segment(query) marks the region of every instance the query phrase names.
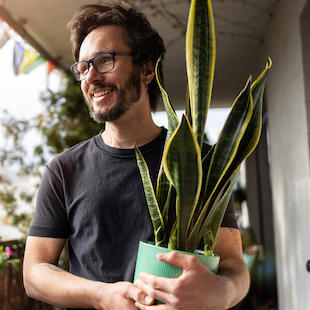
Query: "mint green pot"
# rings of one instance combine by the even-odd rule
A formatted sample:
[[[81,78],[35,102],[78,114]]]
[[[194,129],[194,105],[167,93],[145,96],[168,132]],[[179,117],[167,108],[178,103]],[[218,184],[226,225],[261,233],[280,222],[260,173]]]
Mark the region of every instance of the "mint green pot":
[[[182,268],[159,261],[156,256],[159,253],[168,253],[172,251],[197,257],[203,265],[210,269],[213,273],[217,273],[220,257],[215,255],[213,256],[205,256],[202,251],[195,250],[195,253],[191,253],[177,250],[167,249],[169,248],[155,246],[153,242],[144,241],[140,241],[139,246],[137,257],[135,273],[134,278],[134,282],[138,279],[141,272],[146,272],[157,276],[169,278],[175,278],[179,277],[182,273],[183,269]]]

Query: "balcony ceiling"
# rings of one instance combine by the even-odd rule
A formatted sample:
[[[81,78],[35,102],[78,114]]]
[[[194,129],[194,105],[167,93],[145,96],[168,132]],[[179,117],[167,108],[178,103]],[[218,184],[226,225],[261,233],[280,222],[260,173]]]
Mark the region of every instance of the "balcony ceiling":
[[[250,73],[257,74],[257,68],[261,69],[265,66],[261,56],[267,56],[268,52],[262,49],[266,32],[275,12],[278,0],[212,0],[215,20],[217,44],[216,69],[213,101],[211,106],[216,107],[230,106],[234,98],[243,87]],[[109,1],[67,0],[55,0],[51,1],[33,0],[22,1],[12,0],[0,0],[0,14],[10,25],[45,57],[53,60],[62,69],[67,70],[73,61],[69,43],[69,36],[66,30],[66,24],[79,6],[89,3],[105,3]],[[183,108],[186,88],[185,61],[185,43],[184,36],[190,0],[133,0],[132,3],[145,12],[154,28],[158,30],[164,39],[167,49],[165,73],[166,87],[173,103],[176,108]]]

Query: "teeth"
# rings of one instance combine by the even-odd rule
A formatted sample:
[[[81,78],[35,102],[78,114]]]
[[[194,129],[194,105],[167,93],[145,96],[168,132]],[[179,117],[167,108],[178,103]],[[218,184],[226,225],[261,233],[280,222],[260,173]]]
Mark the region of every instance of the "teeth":
[[[103,90],[102,90],[95,92],[93,96],[96,98],[97,97],[103,96],[112,92],[112,89],[105,89]]]

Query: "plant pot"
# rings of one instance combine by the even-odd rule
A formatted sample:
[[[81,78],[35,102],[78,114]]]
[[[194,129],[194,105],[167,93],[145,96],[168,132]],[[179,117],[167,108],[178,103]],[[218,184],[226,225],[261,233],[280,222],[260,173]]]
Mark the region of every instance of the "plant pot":
[[[220,257],[215,255],[211,256],[207,256],[203,255],[203,251],[196,250],[195,253],[191,253],[182,251],[169,249],[164,247],[159,247],[154,245],[154,242],[144,241],[140,241],[139,246],[137,257],[135,273],[134,278],[134,283],[139,277],[140,272],[146,272],[157,276],[169,278],[177,278],[182,274],[183,268],[168,264],[157,259],[157,253],[168,253],[172,251],[197,257],[203,265],[210,269],[213,273],[217,273],[219,261]]]

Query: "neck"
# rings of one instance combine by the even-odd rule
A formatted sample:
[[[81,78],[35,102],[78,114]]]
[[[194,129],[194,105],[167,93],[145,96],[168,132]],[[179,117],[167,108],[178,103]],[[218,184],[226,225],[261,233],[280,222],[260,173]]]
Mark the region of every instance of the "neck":
[[[150,142],[158,136],[161,132],[161,128],[156,125],[153,121],[150,110],[146,112],[142,110],[138,107],[133,106],[132,109],[128,110],[121,118],[116,121],[112,122],[107,122],[105,129],[101,136],[104,143],[112,147],[126,149],[142,146]]]

